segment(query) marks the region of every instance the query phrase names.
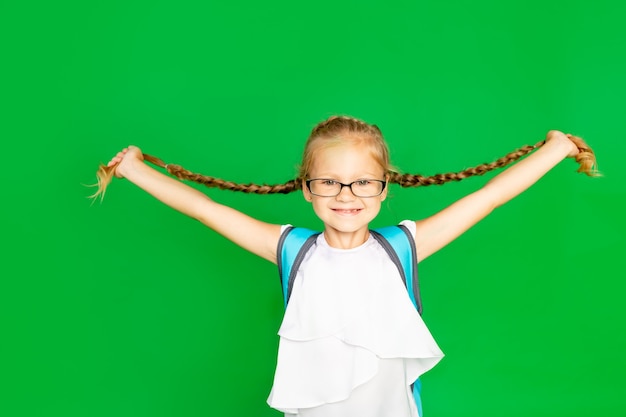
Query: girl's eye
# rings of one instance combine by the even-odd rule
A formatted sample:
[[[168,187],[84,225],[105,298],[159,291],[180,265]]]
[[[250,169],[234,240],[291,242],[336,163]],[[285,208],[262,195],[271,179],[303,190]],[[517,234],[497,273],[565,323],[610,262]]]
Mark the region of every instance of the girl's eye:
[[[328,179],[327,180],[323,180],[322,183],[322,184],[331,186],[336,184],[336,181]]]
[[[358,186],[365,186],[369,185],[370,181],[368,180],[359,180],[355,182]]]

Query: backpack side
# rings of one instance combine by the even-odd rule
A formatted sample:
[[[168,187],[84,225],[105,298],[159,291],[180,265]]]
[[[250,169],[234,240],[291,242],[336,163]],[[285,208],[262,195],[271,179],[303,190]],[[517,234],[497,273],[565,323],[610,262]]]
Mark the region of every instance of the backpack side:
[[[286,307],[289,300],[298,269],[304,257],[315,241],[320,232],[304,228],[290,226],[282,233],[277,246],[277,262],[285,306]]]

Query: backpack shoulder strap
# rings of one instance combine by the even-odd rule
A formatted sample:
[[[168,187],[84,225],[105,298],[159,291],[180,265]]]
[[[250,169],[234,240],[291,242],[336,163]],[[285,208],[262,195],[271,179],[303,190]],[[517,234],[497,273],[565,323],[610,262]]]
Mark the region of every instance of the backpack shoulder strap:
[[[277,262],[285,306],[287,305],[298,269],[308,250],[314,244],[319,232],[304,228],[290,226],[282,234],[279,240],[277,248]]]
[[[416,249],[414,239],[411,233],[405,225],[395,225],[371,230],[372,234],[379,242],[383,247],[399,270],[410,297],[419,314],[422,314],[422,308],[419,290]]]

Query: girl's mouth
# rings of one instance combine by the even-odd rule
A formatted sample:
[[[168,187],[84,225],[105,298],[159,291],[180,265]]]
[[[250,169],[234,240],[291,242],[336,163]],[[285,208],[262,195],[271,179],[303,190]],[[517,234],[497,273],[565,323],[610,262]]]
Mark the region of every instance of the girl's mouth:
[[[360,209],[333,209],[334,212],[338,214],[347,215],[353,215],[357,214],[362,210]]]

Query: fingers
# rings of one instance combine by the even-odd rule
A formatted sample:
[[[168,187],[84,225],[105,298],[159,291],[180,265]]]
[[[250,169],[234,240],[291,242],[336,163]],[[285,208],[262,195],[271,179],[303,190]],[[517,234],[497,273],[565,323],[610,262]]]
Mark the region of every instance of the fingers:
[[[566,135],[562,132],[558,130],[551,130],[547,132],[546,137],[547,140],[554,139],[558,137],[566,137]]]
[[[124,148],[114,156],[107,164],[108,168],[109,167],[116,165],[121,162],[124,158],[129,149],[130,148]]]

